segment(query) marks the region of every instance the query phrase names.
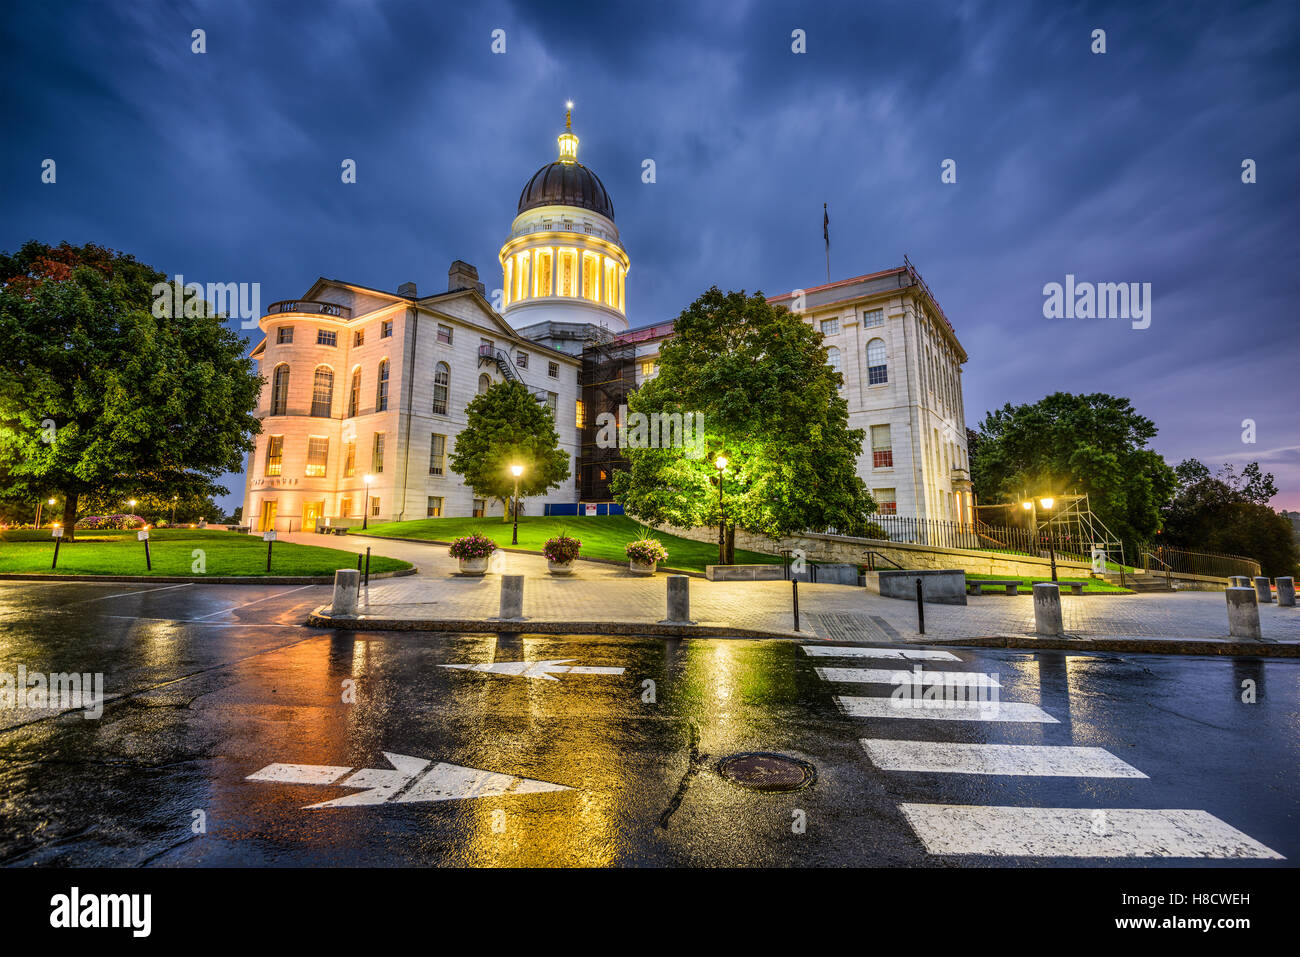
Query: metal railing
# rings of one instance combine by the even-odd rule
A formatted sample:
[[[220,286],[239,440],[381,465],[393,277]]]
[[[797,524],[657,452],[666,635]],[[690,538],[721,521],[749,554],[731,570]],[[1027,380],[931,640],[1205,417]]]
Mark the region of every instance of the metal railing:
[[[1143,566],[1146,573],[1161,575],[1185,574],[1227,579],[1233,576],[1245,576],[1251,578],[1259,576],[1261,568],[1259,562],[1243,556],[1193,551],[1166,547],[1158,547],[1154,549],[1143,549],[1142,554]]]
[[[1083,541],[1073,530],[1043,525],[1036,531],[1026,527],[988,525],[978,521],[974,523],[920,518],[883,514],[871,515],[869,521],[884,531],[884,538],[868,529],[856,530],[829,528],[824,533],[888,541],[901,544],[917,544],[940,548],[990,551],[1046,558],[1053,548],[1059,559],[1091,563],[1092,548],[1098,543]]]

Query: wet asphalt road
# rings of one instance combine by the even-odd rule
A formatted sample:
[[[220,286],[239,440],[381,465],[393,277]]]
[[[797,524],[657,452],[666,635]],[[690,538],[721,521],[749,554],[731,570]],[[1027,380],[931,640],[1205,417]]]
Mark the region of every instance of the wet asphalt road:
[[[997,673],[1004,699],[1037,704],[1059,724],[849,718],[835,703],[836,695],[888,694],[889,686],[841,685],[818,676],[815,666],[891,667],[891,662],[812,660],[793,642],[725,639],[328,633],[298,625],[329,591],[323,587],[109,585],[0,583],[0,672],[101,671],[110,696],[101,719],[0,708],[0,863],[8,865],[749,865],[1189,865],[1284,866],[1300,858],[1300,662],[1286,661],[958,649],[959,661],[925,665]],[[1058,859],[930,854],[898,807],[915,802],[1095,809],[1171,808],[1206,810],[1289,860]],[[879,770],[859,743],[863,737],[952,742],[1097,746],[1141,770],[1148,778],[1036,777]],[[357,787],[247,779],[274,763],[332,766],[335,782],[346,768],[392,770],[384,752],[562,785],[566,790],[308,809],[308,805],[358,793]],[[741,788],[716,773],[720,757],[755,750],[789,753],[816,766],[816,783],[796,792],[764,793]],[[625,670],[620,674],[557,674],[550,680],[450,669],[441,665],[548,660]],[[1254,682],[1257,702],[1242,703],[1242,681]]]

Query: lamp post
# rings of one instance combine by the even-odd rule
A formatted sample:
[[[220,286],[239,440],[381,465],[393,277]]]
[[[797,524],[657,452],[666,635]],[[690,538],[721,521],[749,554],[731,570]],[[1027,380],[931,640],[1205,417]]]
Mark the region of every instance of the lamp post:
[[[514,490],[512,511],[513,515],[512,545],[517,545],[518,520],[519,480],[523,470],[523,466],[518,464],[510,465],[510,471],[514,477]]]
[[[365,500],[363,504],[363,531],[367,530],[368,526],[368,517],[370,510],[370,487],[375,477],[370,473],[366,473],[363,478],[365,489]]]
[[[719,507],[720,511],[719,534],[719,565],[726,565],[725,530],[726,526],[725,517],[725,507],[723,495],[723,476],[729,460],[725,456],[719,455],[715,459],[714,465],[718,472]]]
[[[1027,500],[1022,503],[1023,509],[1031,511],[1034,531],[1037,537],[1039,529],[1037,518],[1037,505],[1041,504],[1046,511],[1050,512],[1054,505],[1054,498],[1046,496],[1038,499],[1037,504],[1032,500]],[[1049,516],[1047,523],[1049,557],[1051,565],[1051,576],[1053,583],[1058,581],[1057,569],[1054,550],[1054,537]]]
[[[175,524],[175,512],[176,504],[178,499],[178,495],[173,495],[173,502],[171,512],[171,517],[170,524],[174,526]]]

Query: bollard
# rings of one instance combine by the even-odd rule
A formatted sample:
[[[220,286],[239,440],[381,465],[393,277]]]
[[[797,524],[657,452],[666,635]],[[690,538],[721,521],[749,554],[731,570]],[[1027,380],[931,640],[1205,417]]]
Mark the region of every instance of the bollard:
[[[685,575],[668,575],[667,580],[667,617],[664,623],[690,623],[689,577]]]
[[[524,575],[502,575],[501,580],[500,605],[498,618],[504,620],[514,620],[522,618]]]
[[[357,553],[357,560],[356,571],[360,574],[362,567],[362,557],[360,553]]]
[[[371,548],[367,546],[365,557],[364,584],[368,587],[370,572],[370,556]]]
[[[792,579],[792,591],[793,613],[794,631],[798,632],[800,629],[799,602],[798,601],[798,583],[797,579]]]
[[[335,575],[331,615],[335,617],[352,617],[356,615],[358,600],[360,573],[354,569],[337,569]]]
[[[1275,579],[1277,594],[1277,602],[1280,606],[1295,607],[1296,603],[1294,581],[1292,576],[1281,576]]]
[[[1225,593],[1227,604],[1229,631],[1231,637],[1254,639],[1262,639],[1256,589],[1242,587],[1240,588],[1228,588]]]
[[[1272,595],[1269,578],[1265,576],[1259,576],[1254,578],[1254,589],[1256,593],[1258,604],[1268,604],[1272,602]]]
[[[1230,576],[1229,581],[1229,587],[1253,587],[1250,579],[1246,576]]]
[[[921,578],[916,578],[916,598],[918,622],[918,633],[924,636],[925,632],[923,593],[923,587]]]
[[[1033,588],[1033,599],[1036,636],[1041,637],[1064,637],[1064,632],[1059,587],[1056,583],[1034,583]]]

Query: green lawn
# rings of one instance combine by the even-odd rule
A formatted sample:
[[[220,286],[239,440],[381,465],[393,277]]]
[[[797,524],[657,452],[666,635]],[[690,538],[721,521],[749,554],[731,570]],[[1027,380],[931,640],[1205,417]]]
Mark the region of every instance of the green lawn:
[[[538,517],[520,516],[518,549],[539,552],[547,539],[563,534],[582,541],[580,557],[608,559],[626,563],[625,543],[641,536],[646,527],[625,516],[579,517]],[[440,518],[370,525],[367,534],[391,537],[445,541],[477,531],[503,546],[510,547],[512,526],[495,518]],[[699,542],[657,532],[653,532],[667,549],[670,558],[660,567],[702,572],[707,564],[717,564],[717,543]],[[737,548],[735,558],[737,564],[780,563],[781,556],[747,551]]]
[[[978,574],[968,571],[966,576],[968,580],[991,581],[1008,581],[1017,580],[1028,583],[1018,589],[1020,594],[1032,594],[1032,588],[1031,581],[1050,581],[1050,572],[1040,578],[1036,577],[1008,575],[990,575]],[[1128,593],[1129,589],[1124,589],[1103,580],[1077,577],[1071,578],[1059,577],[1059,583],[1074,582],[1083,582],[1085,593]]]
[[[270,573],[266,569],[267,545],[260,537],[221,530],[157,529],[150,532],[151,571],[146,570],[144,547],[133,531],[77,531],[77,542],[64,542],[59,549],[57,569],[51,570],[54,546],[48,529],[40,530],[17,530],[0,533],[0,573],[86,574],[160,576],[330,576],[339,568],[355,568],[356,554],[336,549],[279,542],[274,543]],[[410,568],[409,562],[372,555],[370,569],[372,573]],[[193,568],[201,550],[204,566],[201,571]]]

